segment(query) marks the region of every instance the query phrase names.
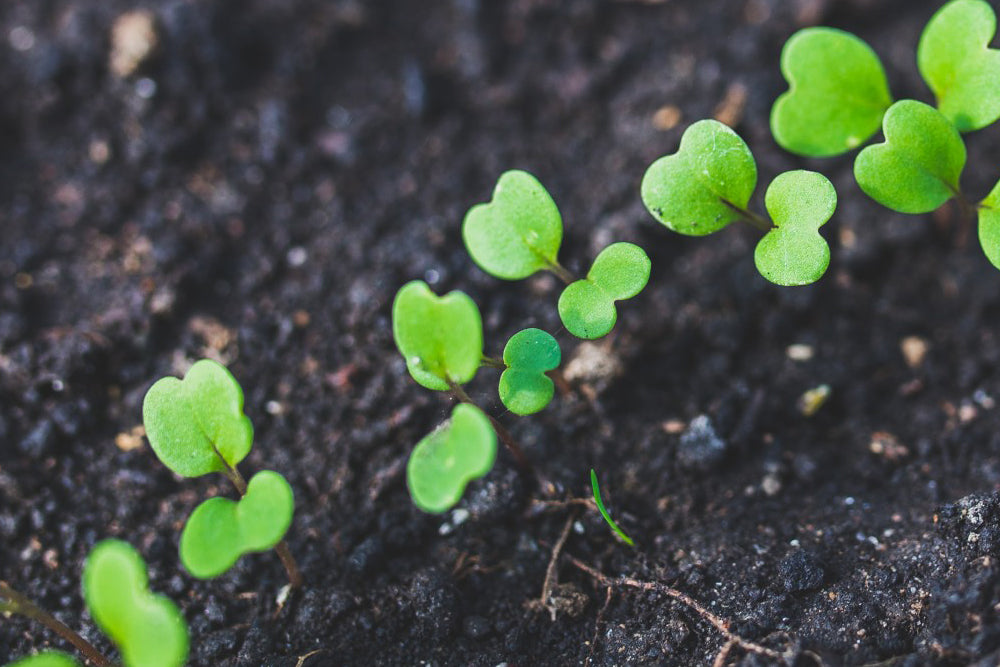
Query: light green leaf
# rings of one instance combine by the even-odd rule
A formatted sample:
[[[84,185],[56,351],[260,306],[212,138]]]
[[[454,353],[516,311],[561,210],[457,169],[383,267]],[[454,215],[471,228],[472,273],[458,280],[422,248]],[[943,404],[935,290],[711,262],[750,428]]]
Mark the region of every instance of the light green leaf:
[[[488,417],[477,407],[463,403],[454,407],[451,420],[421,440],[411,454],[407,467],[407,482],[413,503],[423,511],[431,513],[442,513],[457,504],[469,482],[485,475],[492,469],[496,456],[497,438]]]
[[[832,183],[822,175],[813,171],[798,170],[782,173],[772,181],[765,195],[765,205],[775,225],[758,243],[755,252],[755,263],[761,275],[773,283],[784,286],[804,285],[817,281],[829,266],[830,254],[828,245],[818,232],[819,227],[826,223],[836,209],[837,195]]]
[[[226,368],[217,362],[206,359],[195,363],[181,380],[174,377],[166,377],[157,381],[146,394],[143,405],[143,419],[147,438],[160,461],[177,474],[186,477],[195,477],[213,472],[224,471],[226,462],[231,467],[236,465],[249,453],[253,439],[253,426],[243,412],[244,398],[240,385]]]
[[[1000,50],[987,48],[996,33],[996,17],[990,5],[982,0],[953,0],[939,9],[926,26],[920,40],[917,53],[918,67],[923,77],[936,96],[940,112],[951,121],[961,133],[985,127],[1000,118]]]
[[[700,236],[712,233],[743,217],[737,209],[745,209],[756,185],[757,172],[753,156],[744,141],[732,129],[717,121],[708,119],[695,122],[683,133],[678,152],[656,160],[647,170],[641,183],[641,197],[646,207],[655,218],[672,230],[685,235]]]
[[[855,177],[862,190],[871,197],[888,208],[905,213],[925,213],[936,209],[959,192],[959,179],[966,160],[966,151],[960,135],[950,121],[934,108],[913,100],[904,100],[894,104],[887,112],[883,121],[885,142],[867,147],[858,154],[854,166]]]
[[[106,540],[97,544],[90,553],[85,563],[83,577],[83,591],[87,606],[95,622],[115,643],[119,648],[125,667],[178,667],[184,664],[188,651],[188,631],[182,615],[174,603],[164,596],[151,593],[149,589],[145,562],[129,544],[118,540]]]
[[[442,297],[437,297],[423,281],[412,281],[401,288],[395,297],[392,314],[394,339],[412,377],[422,386],[436,390],[450,390],[449,383],[464,384],[473,378],[482,360],[483,340],[481,316],[475,303],[463,292],[453,291]]]
[[[991,263],[1000,270],[1000,182],[998,182],[988,196],[980,203],[978,213],[978,236],[984,252]]]
[[[790,152],[806,156],[819,157],[838,155],[862,144],[878,130],[883,114],[892,102],[885,73],[879,58],[866,43],[854,35],[833,28],[815,27],[798,31],[786,42],[781,55],[781,72],[791,88],[777,99],[772,109],[770,122],[772,133],[777,143]]]
[[[248,484],[245,496],[237,502],[226,498],[215,497],[202,502],[190,516],[181,535],[180,556],[185,568],[195,577],[209,579],[220,575],[230,569],[242,555],[271,549],[284,537],[291,523],[294,510],[293,490],[283,476],[276,472],[266,470],[257,473]]]
[[[519,415],[526,415],[536,413],[548,405],[554,394],[554,383],[545,373],[558,367],[561,361],[561,352],[557,341],[547,332],[534,328],[529,328],[516,333],[508,342],[504,349],[503,359],[508,367],[501,375],[499,383],[499,394],[502,402],[512,412]]]
[[[468,211],[463,223],[463,236],[467,250],[477,265],[486,272],[498,278],[512,280],[525,278],[540,270],[558,266],[557,257],[562,238],[562,221],[557,206],[547,191],[533,175],[525,171],[511,170],[502,174],[494,190],[492,200],[488,203],[478,204]]]
[[[629,243],[615,243],[604,249],[595,260],[586,279],[573,282],[563,291],[558,303],[558,312],[565,327],[575,336],[586,339],[600,338],[610,332],[617,320],[615,301],[628,299],[638,294],[645,286],[648,281],[651,266],[649,258],[641,248]]]
[[[45,651],[36,655],[23,658],[7,665],[7,667],[80,667],[80,663],[71,657],[63,653],[55,651]]]

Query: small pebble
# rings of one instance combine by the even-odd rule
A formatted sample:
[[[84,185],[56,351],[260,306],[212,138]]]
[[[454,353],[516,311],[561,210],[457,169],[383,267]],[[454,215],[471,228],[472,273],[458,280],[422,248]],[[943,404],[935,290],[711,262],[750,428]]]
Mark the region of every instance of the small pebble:
[[[727,443],[718,436],[708,416],[701,415],[692,419],[687,429],[680,437],[677,453],[678,464],[685,469],[707,472],[721,463],[725,456],[727,449]]]
[[[782,560],[779,566],[779,576],[785,592],[794,593],[804,592],[821,587],[825,578],[825,570],[819,558],[813,553],[807,550],[801,549],[793,552]]]
[[[807,361],[813,358],[814,354],[814,349],[812,346],[805,344],[794,344],[788,346],[786,349],[786,355],[791,361],[802,362]]]
[[[154,53],[159,43],[154,14],[147,10],[135,10],[120,15],[113,24],[111,35],[111,51],[109,59],[109,66],[113,74],[121,78],[131,75]]]
[[[900,341],[900,349],[908,366],[914,369],[922,365],[929,350],[929,344],[926,339],[916,336],[907,336]]]
[[[808,390],[802,394],[798,400],[797,405],[798,409],[804,416],[809,417],[813,416],[825,403],[831,394],[831,389],[829,385],[823,384]]]

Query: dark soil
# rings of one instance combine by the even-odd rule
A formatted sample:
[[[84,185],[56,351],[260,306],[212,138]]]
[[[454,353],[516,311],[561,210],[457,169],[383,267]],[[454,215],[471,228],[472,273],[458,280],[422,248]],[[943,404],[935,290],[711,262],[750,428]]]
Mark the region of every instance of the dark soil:
[[[770,105],[784,87],[777,65],[782,43],[799,27],[820,22],[857,32],[882,54],[896,97],[929,98],[913,63],[918,33],[939,3],[912,0],[586,1],[165,0],[145,3],[157,19],[158,50],[124,77],[108,68],[112,24],[135,5],[118,0],[7,0],[0,4],[0,221],[0,575],[109,652],[113,649],[84,612],[78,586],[83,560],[97,539],[115,536],[135,544],[149,563],[151,586],[179,602],[192,629],[191,665],[678,665],[711,665],[725,642],[720,632],[666,595],[604,586],[572,564],[570,556],[608,575],[666,583],[692,596],[744,638],[786,653],[791,664],[996,665],[1000,659],[1000,377],[1000,278],[949,206],[933,217],[892,214],[861,195],[851,177],[851,158],[805,162],[776,148],[767,129]],[[634,550],[617,542],[595,511],[573,505],[538,505],[550,497],[504,455],[490,476],[471,487],[457,514],[426,516],[410,505],[403,472],[411,446],[449,414],[449,400],[414,384],[392,342],[388,307],[398,287],[413,278],[468,292],[482,307],[489,353],[525,325],[556,331],[568,360],[579,350],[556,318],[557,282],[546,277],[504,284],[477,270],[461,245],[460,219],[507,168],[528,168],[549,188],[565,216],[564,264],[579,274],[610,240],[638,241],[654,260],[649,288],[621,308],[619,326],[601,348],[623,373],[582,382],[537,417],[504,415],[489,371],[468,389],[510,429],[560,498],[587,496],[590,467],[598,469],[612,513],[638,542]],[[299,504],[288,541],[309,582],[281,608],[275,602],[286,576],[274,554],[253,555],[216,581],[195,581],[179,565],[176,545],[183,520],[205,495],[232,492],[224,478],[175,479],[137,439],[142,397],[152,381],[206,355],[225,361],[242,383],[258,440],[243,473],[269,467],[289,477]],[[637,186],[648,163],[675,149],[685,126],[715,113],[724,111],[757,155],[762,185],[787,168],[809,167],[828,173],[842,195],[837,214],[824,231],[834,252],[829,274],[809,288],[777,289],[755,273],[749,227],[694,240],[669,233],[643,210]],[[970,135],[965,189],[982,198],[1000,174],[999,126]],[[61,642],[32,622],[13,617],[0,623],[0,662]],[[558,565],[557,605],[536,607],[553,547],[568,520],[574,521]],[[802,393],[828,384],[830,398],[809,418],[796,405]],[[927,355],[909,363],[900,346],[910,336],[924,341]],[[761,665],[775,662],[734,648],[725,664]],[[788,353],[793,344],[810,346],[811,359]]]

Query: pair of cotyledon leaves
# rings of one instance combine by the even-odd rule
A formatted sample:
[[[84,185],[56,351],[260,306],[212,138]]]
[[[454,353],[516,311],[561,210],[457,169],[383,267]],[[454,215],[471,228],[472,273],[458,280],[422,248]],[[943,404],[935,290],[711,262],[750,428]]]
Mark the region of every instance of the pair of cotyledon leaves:
[[[188,630],[180,611],[172,601],[149,590],[146,566],[141,556],[127,543],[117,540],[106,540],[95,545],[85,562],[82,587],[87,607],[94,621],[118,646],[125,667],[180,667],[186,660],[189,644]],[[79,667],[79,662],[64,653],[50,651],[17,661],[7,667]]]
[[[196,362],[182,379],[167,377],[158,380],[147,393],[143,405],[143,417],[147,438],[160,461],[177,474],[186,477],[195,477],[235,467],[249,453],[253,439],[253,425],[243,412],[244,398],[241,387],[225,366],[208,359]],[[272,471],[260,471],[249,481],[245,494],[238,502],[216,496],[201,503],[190,516],[181,535],[180,555],[185,568],[197,578],[211,578],[224,573],[244,554],[272,549],[284,536],[290,526],[294,509],[292,488],[281,475]]]
[[[392,314],[394,339],[412,377],[421,385],[434,390],[447,390],[470,381],[483,363],[483,340],[481,315],[474,302],[462,292],[454,291],[439,297],[423,281],[414,281],[400,288],[394,301]],[[463,404],[456,407],[450,421],[420,441],[412,453],[407,466],[407,484],[414,503],[425,512],[442,513],[457,503],[469,482],[486,474],[492,468],[496,454],[496,434],[487,416],[475,406]],[[539,411],[552,400],[555,385],[546,373],[560,366],[561,354],[558,344],[550,334],[530,327],[511,337],[503,351],[504,370],[499,381],[499,395],[505,406],[515,414],[526,415]]]
[[[641,189],[643,202],[654,217],[675,232],[695,236],[707,235],[747,216],[746,208],[756,186],[757,170],[753,155],[743,140],[727,126],[715,120],[702,120],[693,124],[684,132],[677,152],[659,159],[650,166],[643,179]],[[822,276],[830,261],[829,247],[817,230],[833,215],[837,199],[833,186],[825,177],[815,172],[799,170],[782,173],[771,182],[765,194],[765,204],[774,225],[757,244],[754,257],[757,268],[764,277],[777,284],[786,286],[809,284]]]
[[[996,17],[990,5],[982,0],[953,0],[940,9],[925,27],[917,49],[918,68],[937,99],[937,109],[909,99],[893,103],[883,66],[872,49],[856,36],[831,28],[811,28],[798,32],[786,44],[781,57],[781,69],[791,88],[776,101],[771,116],[772,132],[780,145],[795,153],[817,157],[837,155],[864,143],[882,126],[885,142],[862,149],[854,163],[855,178],[864,192],[886,207],[905,213],[931,212],[960,193],[959,180],[967,156],[960,134],[982,128],[1000,119],[1000,50],[988,48],[996,32]],[[978,206],[980,242],[990,262],[1000,269],[1000,182]]]
[[[492,276],[508,280],[524,279],[541,270],[551,270],[565,275],[557,260],[563,234],[562,219],[555,202],[541,183],[530,173],[511,169],[500,176],[490,202],[478,204],[469,210],[463,222],[463,237],[469,253],[477,265]],[[650,261],[642,249],[630,243],[615,243],[600,251],[585,279],[574,281],[565,288],[558,302],[558,311],[565,328],[576,337],[587,339],[601,338],[612,330],[617,320],[616,301],[632,298],[644,288],[649,279]]]

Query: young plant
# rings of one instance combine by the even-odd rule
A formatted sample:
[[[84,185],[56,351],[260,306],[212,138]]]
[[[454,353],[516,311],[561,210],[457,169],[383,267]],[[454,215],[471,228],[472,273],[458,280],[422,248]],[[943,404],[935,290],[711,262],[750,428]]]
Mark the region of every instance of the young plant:
[[[468,252],[478,266],[495,277],[507,280],[521,280],[543,270],[551,272],[568,285],[559,300],[559,313],[564,326],[572,335],[585,339],[596,339],[608,334],[616,322],[615,301],[628,299],[638,294],[648,282],[650,266],[649,259],[641,248],[632,244],[618,243],[600,252],[586,280],[578,280],[557,261],[563,233],[561,214],[551,196],[534,176],[525,171],[511,170],[500,175],[491,202],[474,205],[466,214],[463,224],[463,237]]]
[[[177,606],[163,595],[153,594],[149,589],[145,562],[135,549],[125,542],[111,539],[100,542],[91,550],[84,567],[82,587],[86,605],[95,622],[118,646],[124,667],[181,667],[187,658],[189,643],[188,628]],[[88,642],[4,583],[0,581],[0,611],[19,614],[40,622],[72,643],[94,664],[103,667],[113,664]],[[76,660],[61,652],[47,651],[11,664],[15,667],[80,667]]]
[[[528,467],[523,455],[503,428],[474,405],[462,386],[473,378],[482,366],[503,369],[499,384],[499,395],[504,405],[514,414],[525,415],[540,411],[551,401],[554,391],[551,379],[545,374],[559,366],[561,355],[558,344],[550,334],[538,329],[526,329],[512,336],[505,347],[502,360],[484,356],[481,314],[475,304],[465,293],[454,291],[439,298],[423,281],[413,281],[401,287],[394,300],[392,314],[394,339],[412,377],[421,385],[430,389],[450,392],[465,405],[456,407],[451,420],[420,441],[411,456],[407,469],[408,486],[414,503],[422,510],[433,513],[444,512],[458,502],[468,482],[487,474],[494,464],[497,434],[501,438],[521,464]]]
[[[653,217],[673,231],[686,235],[699,236],[710,234],[738,221],[747,223],[765,233],[756,246],[754,258],[758,271],[771,282],[785,286],[805,285],[817,281],[827,269],[830,257],[828,245],[817,230],[831,217],[836,206],[836,193],[831,183],[819,173],[808,171],[792,171],[781,174],[772,181],[765,194],[765,207],[771,217],[771,221],[747,209],[756,184],[757,170],[753,156],[746,144],[732,129],[715,120],[701,120],[689,126],[682,136],[678,151],[657,160],[647,170],[642,181],[641,191],[643,202]]]
[[[226,571],[244,554],[274,548],[286,569],[292,586],[297,587],[303,583],[300,571],[283,538],[291,523],[294,506],[291,488],[279,473],[268,471],[259,472],[248,485],[236,466],[249,453],[253,439],[253,426],[243,411],[244,397],[240,385],[223,365],[208,359],[196,362],[182,380],[170,376],[158,380],[146,394],[143,405],[143,421],[151,447],[161,462],[181,477],[195,477],[216,472],[224,474],[234,485],[241,497],[238,503],[220,498],[205,500],[192,514],[184,528],[180,543],[180,557],[186,569],[197,578],[212,578]]]
[[[808,28],[793,35],[782,50],[781,69],[791,88],[774,102],[770,126],[777,142],[791,152],[809,156],[829,156],[843,153],[867,141],[882,126],[885,142],[863,149],[855,159],[854,175],[862,190],[884,206],[903,213],[927,213],[955,198],[964,217],[978,216],[979,240],[989,261],[1000,269],[1000,213],[997,208],[1000,182],[985,199],[973,204],[961,190],[959,180],[967,154],[960,134],[986,127],[1000,118],[1000,50],[988,48],[996,32],[996,15],[984,0],[953,0],[940,8],[926,25],[917,48],[918,69],[936,99],[937,109],[911,99],[892,103],[883,67],[870,47],[853,35],[829,28]]]
[[[612,530],[621,540],[630,546],[635,546],[633,539],[626,534],[611,517],[606,509],[601,495],[597,477],[595,470],[592,468],[590,472],[593,497],[595,503],[601,515]]]

